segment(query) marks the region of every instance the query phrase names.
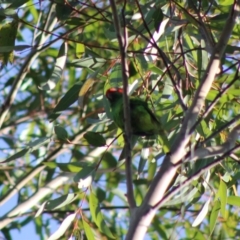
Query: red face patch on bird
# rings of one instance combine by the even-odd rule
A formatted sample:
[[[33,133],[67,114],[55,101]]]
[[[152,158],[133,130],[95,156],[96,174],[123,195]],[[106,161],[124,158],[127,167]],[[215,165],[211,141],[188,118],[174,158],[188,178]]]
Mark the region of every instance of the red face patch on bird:
[[[117,93],[118,94],[123,94],[123,89],[121,88],[109,88],[106,92],[106,96],[109,100],[113,99],[115,94]]]

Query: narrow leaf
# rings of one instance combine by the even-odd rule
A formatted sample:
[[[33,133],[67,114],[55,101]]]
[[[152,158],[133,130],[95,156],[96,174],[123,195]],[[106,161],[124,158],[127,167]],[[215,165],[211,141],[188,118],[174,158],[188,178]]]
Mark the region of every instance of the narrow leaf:
[[[152,18],[153,16],[154,26],[155,30],[158,31],[159,31],[159,29],[163,19],[163,13],[161,9],[162,8],[157,8],[154,12]]]
[[[104,220],[104,218],[102,214],[100,209],[98,200],[92,191],[91,191],[89,199],[90,199],[89,206],[90,206],[90,210],[93,220],[98,227],[101,232],[108,237],[112,239],[116,239],[112,234],[110,230],[107,226],[107,225]]]
[[[11,162],[9,161],[15,160],[23,156],[27,153],[31,151],[29,150],[31,149],[27,148],[25,149],[24,149],[18,152],[6,159],[7,160],[0,162],[2,163]]]
[[[216,224],[217,218],[218,217],[221,206],[220,201],[216,200],[213,205],[213,208],[210,215],[210,222],[209,226],[210,230],[210,236],[213,232]]]
[[[205,203],[203,207],[196,218],[192,224],[193,227],[196,227],[197,226],[203,221],[207,214],[208,213],[209,205],[211,201],[211,199],[208,199]]]
[[[223,218],[225,218],[226,209],[227,199],[227,187],[224,181],[222,180],[220,180],[220,185],[218,194],[221,202],[221,213]]]
[[[86,80],[82,86],[80,91],[79,93],[78,104],[80,108],[83,108],[83,105],[84,97],[89,90],[91,87],[92,89],[93,84],[95,83],[95,79],[94,78],[90,78]]]
[[[46,205],[46,209],[53,210],[58,209],[67,205],[75,200],[78,196],[79,195],[72,193],[68,193],[70,194],[64,195],[62,196],[53,200],[48,201]]]
[[[60,238],[66,231],[72,223],[74,220],[76,216],[76,213],[72,214],[71,214],[67,217],[66,217],[60,226],[57,230],[57,231],[52,234],[48,239],[49,240],[55,240]]]
[[[83,218],[82,223],[83,221],[84,233],[85,233],[88,240],[95,240],[95,238],[91,227]]]
[[[60,112],[65,110],[71,105],[78,99],[78,94],[80,89],[82,85],[81,83],[77,83],[69,89],[67,93],[63,96],[54,109],[52,114],[49,117],[49,118],[51,122],[55,120],[55,119],[62,113]]]
[[[0,63],[2,62],[3,65],[7,65],[8,62],[12,63],[13,61],[14,56],[13,53],[13,49],[15,44],[15,40],[17,33],[18,26],[18,22],[17,20],[13,20],[12,22],[4,24],[5,25],[0,26],[0,47],[3,51],[0,54]],[[3,49],[6,48],[5,50]]]
[[[61,46],[59,52],[54,68],[52,74],[50,78],[46,83],[42,84],[39,88],[46,91],[54,89],[56,85],[61,79],[65,65],[67,57],[68,46],[66,41]]]

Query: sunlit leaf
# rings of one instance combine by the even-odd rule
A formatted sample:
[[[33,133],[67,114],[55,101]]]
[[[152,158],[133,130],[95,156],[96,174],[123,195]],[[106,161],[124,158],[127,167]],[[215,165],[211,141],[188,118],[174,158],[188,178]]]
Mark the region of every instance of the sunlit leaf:
[[[63,220],[63,221],[59,228],[48,238],[46,239],[48,240],[52,240],[59,239],[66,231],[73,222],[76,216],[76,213],[74,213],[69,215]]]
[[[115,238],[112,234],[110,230],[106,224],[104,220],[104,218],[99,207],[99,203],[96,197],[93,192],[91,192],[90,197],[90,203],[89,201],[90,207],[90,211],[93,219],[95,223],[99,228],[100,231],[109,238],[111,239],[115,239]]]

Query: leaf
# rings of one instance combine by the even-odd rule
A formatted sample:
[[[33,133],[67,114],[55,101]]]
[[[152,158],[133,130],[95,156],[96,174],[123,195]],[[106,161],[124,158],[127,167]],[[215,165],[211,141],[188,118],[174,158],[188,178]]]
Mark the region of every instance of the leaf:
[[[85,24],[86,24],[85,20],[84,20],[80,18],[74,17],[72,17],[66,20],[66,24],[71,25],[75,25],[79,27]]]
[[[61,46],[59,52],[54,68],[51,76],[49,80],[45,83],[40,86],[39,89],[47,91],[54,89],[57,83],[61,80],[65,65],[67,57],[68,46],[67,42],[64,42]]]
[[[16,12],[14,8],[11,8],[9,7],[5,9],[1,8],[0,9],[0,20],[6,19],[4,18],[6,17],[12,17],[12,18],[16,17]]]
[[[45,201],[39,208],[36,214],[35,213],[35,218],[41,215],[41,214],[44,210],[45,206],[47,203],[47,201]]]
[[[109,83],[111,87],[118,87],[122,86],[122,68],[121,64],[116,64],[112,70],[111,71],[109,79]]]
[[[235,207],[240,207],[240,197],[238,196],[230,196],[228,197],[227,198],[227,203],[230,205],[237,206]]]
[[[52,114],[49,117],[50,122],[54,121],[61,113],[61,111],[65,110],[71,105],[78,99],[78,95],[80,88],[81,90],[82,83],[76,83],[75,85],[70,88],[64,96],[63,96],[54,109]]]
[[[0,64],[2,61],[2,65],[7,65],[8,62],[12,63],[13,61],[14,56],[13,54],[13,50],[15,43],[15,39],[17,34],[18,26],[18,22],[17,20],[13,20],[12,22],[4,24],[5,25],[0,25],[0,50],[1,48],[0,57]]]
[[[4,163],[9,162],[13,160],[15,160],[23,156],[27,153],[31,151],[29,150],[31,149],[27,148],[25,149],[24,149],[16,153],[5,160],[0,162],[0,163]]]
[[[78,187],[81,188],[88,187],[91,183],[93,179],[93,175],[94,175],[96,170],[95,167],[85,167],[83,168],[74,176],[73,180],[79,184]]]
[[[104,146],[106,145],[106,141],[104,137],[98,133],[94,132],[88,132],[83,135],[83,136],[87,141],[90,145],[98,147]]]
[[[129,78],[134,77],[138,74],[138,70],[136,65],[135,67],[135,63],[132,61],[130,61],[129,66]]]
[[[73,213],[66,217],[60,226],[57,230],[57,231],[52,234],[47,240],[52,240],[59,239],[66,231],[72,223],[74,220],[76,216],[76,213]]]
[[[104,152],[106,153],[103,153],[101,165],[102,163],[103,167],[103,168],[107,169],[116,167],[117,165],[117,161],[115,157],[109,152]]]
[[[101,68],[106,62],[106,60],[102,58],[95,58],[90,57],[86,58],[83,58],[71,61],[69,64],[71,66],[76,67],[95,68],[93,69],[97,68]]]
[[[154,27],[156,31],[159,31],[160,26],[163,20],[163,13],[160,7],[158,8],[154,11],[154,12],[152,16],[153,18],[154,23]]]
[[[84,217],[82,220],[83,224],[84,232],[85,233],[88,240],[94,240],[95,238],[95,237],[92,230],[91,226],[89,225],[87,221],[85,221]]]
[[[60,197],[53,200],[49,200],[46,204],[45,206],[47,208],[45,209],[52,210],[58,209],[67,205],[74,201],[78,196],[79,195],[72,193],[70,193],[66,195],[63,195]]]
[[[210,222],[209,224],[210,234],[211,236],[213,232],[215,227],[216,223],[219,213],[221,206],[221,204],[219,200],[215,200],[217,201],[214,201],[213,206],[213,208],[210,215]]]
[[[171,146],[170,145],[169,141],[165,132],[163,131],[158,135],[157,140],[158,142],[162,148],[165,154],[168,154],[170,151]]]
[[[145,165],[148,160],[150,151],[148,146],[144,146],[142,150],[141,151],[141,155],[138,167],[138,175],[142,173],[144,169]]]
[[[223,218],[225,218],[226,209],[227,199],[227,187],[225,183],[221,178],[220,180],[220,184],[219,188],[218,195],[220,199],[221,205],[221,213]]]
[[[203,207],[196,218],[192,224],[192,227],[196,227],[197,226],[203,221],[207,214],[208,213],[209,205],[211,201],[210,197],[205,203],[203,206]]]
[[[62,127],[58,126],[55,126],[54,129],[54,131],[57,137],[57,139],[65,141],[68,139],[68,134],[66,130]]]
[[[83,169],[88,168],[88,167],[94,169],[96,167],[94,163],[89,162],[85,162],[81,161],[81,162],[64,163],[50,162],[43,162],[44,165],[48,167],[53,169],[59,167],[62,171],[67,172],[77,173]]]
[[[81,58],[85,52],[85,48],[84,44],[80,43],[76,43],[76,54],[77,58]]]
[[[90,78],[86,80],[82,86],[80,91],[79,93],[78,104],[80,108],[83,108],[84,97],[89,90],[90,89],[91,89],[93,85],[96,81],[94,78]]]
[[[70,3],[71,1],[67,4],[65,4],[64,0],[59,0],[55,3],[57,3],[56,8],[56,14],[57,18],[61,21],[63,21],[69,18],[71,13],[72,13],[74,4]],[[69,4],[73,5],[72,8]]]
[[[14,0],[13,3],[8,7],[11,8],[16,9],[28,2],[30,0]]]
[[[107,226],[107,225],[104,220],[104,218],[99,207],[99,203],[98,200],[92,191],[91,192],[89,198],[89,203],[91,215],[93,219],[93,220],[98,227],[101,232],[108,237],[112,239],[116,239],[112,234],[110,230]]]
[[[50,142],[51,141],[51,137],[41,137],[43,138],[39,138],[29,143],[28,145],[31,151],[33,151],[46,144]]]
[[[157,161],[154,159],[150,161],[148,161],[148,169],[147,167],[148,173],[148,181],[151,181],[155,175],[156,174],[157,166]]]

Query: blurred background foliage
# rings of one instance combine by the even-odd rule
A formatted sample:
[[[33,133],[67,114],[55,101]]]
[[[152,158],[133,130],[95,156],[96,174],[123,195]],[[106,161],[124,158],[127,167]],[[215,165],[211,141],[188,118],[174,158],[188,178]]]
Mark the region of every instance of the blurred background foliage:
[[[112,121],[109,105],[104,95],[108,88],[122,86],[120,54],[112,17],[112,12],[108,1],[49,0],[45,1],[23,0],[2,0],[0,7],[0,49],[1,77],[0,88],[1,92],[0,127],[1,158],[0,175],[0,197],[1,211],[0,226],[3,238],[12,240],[12,230],[26,228],[30,222],[35,225],[35,235],[33,239],[67,239],[71,236],[75,239],[123,239],[129,227],[129,214],[126,196],[126,179],[123,161],[119,162],[124,142],[121,133]],[[171,145],[181,126],[185,111],[190,104],[204,74],[213,48],[221,35],[233,2],[229,0],[194,1],[190,0],[156,1],[128,1],[123,12],[124,1],[116,1],[118,12],[123,27],[125,23],[128,31],[128,44],[129,84],[130,94],[148,101],[150,107],[158,116],[165,129]],[[172,197],[158,213],[148,231],[148,239],[234,239],[240,235],[238,222],[240,201],[238,184],[240,176],[239,164],[236,160],[239,154],[235,153],[224,158],[221,164],[205,171],[201,176]],[[204,110],[198,116],[203,118],[193,134],[190,147],[194,149],[195,145],[215,146],[226,141],[229,131],[239,120],[239,46],[240,26],[238,21],[229,40],[219,73],[207,97]],[[132,162],[135,198],[138,205],[143,201],[146,192],[156,172],[161,165],[164,153],[159,145],[152,139],[139,138],[132,151]],[[180,168],[180,174],[172,185],[177,186],[195,172],[213,161],[215,157],[183,164]],[[204,113],[213,102],[217,102],[206,117]],[[16,199],[14,204],[10,203],[12,198]],[[8,210],[4,212],[4,206],[8,206]]]

